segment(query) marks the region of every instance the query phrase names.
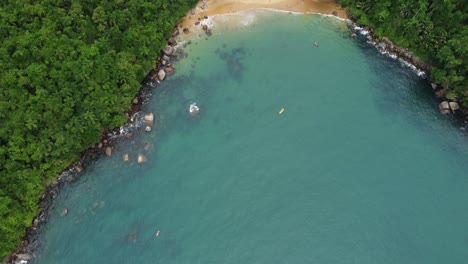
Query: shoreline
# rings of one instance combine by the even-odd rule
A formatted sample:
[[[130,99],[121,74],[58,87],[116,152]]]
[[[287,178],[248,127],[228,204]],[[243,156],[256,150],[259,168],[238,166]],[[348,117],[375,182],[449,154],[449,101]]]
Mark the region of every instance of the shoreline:
[[[16,250],[7,258],[5,263],[16,263],[22,259],[17,256],[24,255],[29,255],[34,258],[34,252],[39,246],[37,239],[42,227],[47,223],[48,219],[49,209],[55,198],[63,187],[75,181],[80,176],[77,176],[89,163],[106,154],[106,148],[111,148],[115,140],[122,138],[126,135],[122,129],[129,126],[139,128],[136,118],[148,99],[146,92],[150,89],[152,91],[158,87],[160,83],[164,80],[169,68],[175,69],[171,63],[178,60],[177,55],[162,49],[159,56],[156,60],[156,66],[141,82],[142,87],[134,99],[129,111],[126,114],[128,118],[126,123],[121,127],[109,129],[103,132],[100,137],[100,141],[94,144],[80,154],[80,159],[68,167],[57,177],[50,183],[46,187],[38,201],[39,209],[39,213],[33,220],[24,237]],[[201,0],[195,8],[203,11],[194,15],[189,12],[174,28],[174,32],[172,36],[168,41],[168,46],[173,50],[177,50],[178,44],[184,43],[179,40],[184,40],[190,37],[195,30],[201,30],[203,24],[199,23],[200,26],[194,23],[200,22],[200,18],[207,16],[211,18],[228,14],[235,14],[251,10],[266,10],[274,12],[282,12],[302,15],[305,14],[315,14],[334,17],[340,20],[349,21],[350,26],[352,26],[350,34],[356,31],[360,33],[368,39],[368,43],[374,46],[380,53],[395,59],[401,59],[418,70],[419,67],[399,54],[385,48],[379,49],[381,43],[385,43],[389,47],[391,42],[388,40],[379,40],[373,37],[371,29],[361,28],[350,18],[346,14],[346,10],[342,8],[337,10],[337,14],[329,13],[321,13],[316,10],[304,11],[296,11],[280,9],[273,7],[257,7],[263,5],[267,1],[256,1],[264,3],[262,4],[254,4],[255,0],[242,0],[236,8],[246,8],[232,12],[227,12],[229,9],[220,9],[222,13],[213,13],[219,9],[210,10],[210,6],[204,10],[200,8]],[[279,6],[284,5],[288,2],[304,2],[300,0],[273,0],[273,6]],[[325,4],[330,8],[340,7],[332,1],[323,2],[311,1],[307,1],[313,6],[315,2]],[[220,4],[223,3],[234,2],[229,0],[208,1]],[[421,69],[428,78],[431,75],[425,69]],[[164,71],[164,77],[160,77],[161,71]],[[185,28],[189,29],[188,33],[183,32]],[[144,113],[138,118],[143,119]],[[466,125],[468,116],[464,119]],[[341,12],[344,12],[345,16],[343,18]],[[396,48],[403,49],[403,48],[395,46]],[[432,87],[436,93],[436,88]],[[462,109],[457,112],[465,111]],[[367,31],[367,34],[361,33]],[[179,38],[178,42],[175,38]]]
[[[386,37],[380,39],[374,36],[373,29],[366,27],[362,27],[350,17],[349,19],[352,32],[353,32],[353,37],[357,37],[356,32],[367,39],[367,43],[376,48],[379,53],[383,55],[399,61],[404,67],[408,67],[419,76],[427,81],[432,90],[433,96],[440,101],[439,105],[440,115],[446,115],[451,114],[461,121],[462,125],[460,128],[465,131],[468,130],[468,108],[464,108],[462,103],[457,100],[452,100],[446,97],[447,91],[439,84],[434,83],[431,77],[432,64],[431,65],[415,55],[411,51],[406,48],[396,45]]]
[[[342,19],[346,19],[348,18],[346,10],[332,0],[321,1],[313,0],[232,0],[208,0],[206,9],[203,6],[203,1],[199,1],[196,7],[187,13],[185,17],[181,21],[179,25],[184,29],[193,29],[202,18],[217,16],[222,15],[239,13],[243,11],[261,9],[275,11],[298,14],[315,14],[332,15]]]

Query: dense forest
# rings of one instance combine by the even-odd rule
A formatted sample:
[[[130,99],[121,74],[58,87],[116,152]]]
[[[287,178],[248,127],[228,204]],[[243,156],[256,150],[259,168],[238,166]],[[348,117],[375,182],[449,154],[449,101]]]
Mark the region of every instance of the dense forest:
[[[433,66],[431,77],[433,81],[442,85],[447,91],[447,98],[452,99],[456,98],[463,102],[464,106],[468,108],[468,0],[337,0],[344,6],[349,7],[350,15],[357,20],[357,24],[368,26],[374,30],[374,34],[380,38],[386,36],[399,46],[406,47]]]
[[[25,234],[26,228],[31,225],[33,217],[38,213],[37,201],[47,182],[79,158],[80,153],[99,140],[99,134],[106,129],[120,126],[126,122],[125,112],[130,108],[132,99],[139,91],[141,82],[145,76],[155,65],[156,59],[178,20],[191,8],[195,6],[197,0],[121,0],[109,1],[87,0],[2,0],[0,4],[0,131],[0,260],[13,251]]]

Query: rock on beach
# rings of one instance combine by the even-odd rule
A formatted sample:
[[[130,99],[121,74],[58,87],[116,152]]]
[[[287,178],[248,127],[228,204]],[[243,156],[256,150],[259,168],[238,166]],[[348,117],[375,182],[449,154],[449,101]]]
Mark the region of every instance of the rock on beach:
[[[458,103],[456,102],[449,102],[450,109],[454,112],[460,109],[460,107]]]
[[[439,104],[439,108],[442,114],[446,114],[450,113],[450,107],[448,102],[446,101],[444,101]]]
[[[174,50],[175,49],[171,46],[169,45],[168,44],[164,50],[163,49],[164,54],[168,56],[172,55],[172,54]]]
[[[158,78],[161,82],[162,81],[164,80],[166,76],[166,72],[162,69],[158,72]]]

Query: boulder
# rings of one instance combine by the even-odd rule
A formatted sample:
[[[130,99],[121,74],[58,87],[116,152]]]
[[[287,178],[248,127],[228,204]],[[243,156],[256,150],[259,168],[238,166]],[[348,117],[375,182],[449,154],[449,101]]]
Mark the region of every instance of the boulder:
[[[99,145],[96,147],[101,148],[103,147],[103,144],[101,142],[97,144]]]
[[[127,162],[131,159],[129,159],[129,154],[127,153],[126,152],[123,156],[123,161]]]
[[[392,43],[387,37],[383,37],[381,41],[387,45],[387,47],[388,45],[390,49],[393,49],[394,47],[393,41]]]
[[[195,24],[196,26],[200,24],[200,21],[196,21]]]
[[[188,28],[184,28],[183,31],[184,34],[188,34],[190,32]]]
[[[112,153],[112,148],[110,147],[106,147],[105,151],[106,155],[110,157]]]
[[[164,70],[162,68],[158,73],[158,79],[161,81],[165,79],[166,74]]]
[[[40,222],[38,218],[35,218],[33,222],[33,227],[37,227],[38,226]]]
[[[140,164],[144,163],[146,161],[146,157],[142,154],[138,154],[137,162]]]
[[[31,254],[27,253],[19,253],[21,254],[16,254],[16,258],[19,260],[23,260],[27,261],[32,259],[34,257]]]
[[[154,114],[152,113],[147,113],[144,118],[145,123],[148,125],[152,125],[154,120]]]
[[[449,102],[450,109],[454,112],[457,110],[461,109],[460,108],[459,104],[456,102]]]
[[[163,49],[164,54],[168,56],[172,55],[172,54],[174,50],[175,49],[171,46],[169,45],[168,44],[164,50]]]
[[[436,84],[435,83],[431,83],[431,86],[433,90],[436,90],[438,88]]]
[[[80,173],[82,171],[82,167],[79,165],[77,165],[73,168],[75,168],[76,172]]]
[[[151,130],[152,130],[150,126],[146,126],[145,129],[146,132],[151,132]]]
[[[208,28],[209,27],[205,24],[204,25],[203,23],[202,28],[205,32]]]
[[[352,38],[356,38],[357,36],[357,34],[356,33],[352,33],[351,36]]]
[[[444,101],[439,104],[439,108],[442,114],[446,114],[450,113],[450,107],[448,102],[446,101]]]
[[[139,101],[137,97],[135,97],[132,101],[134,105],[135,103],[135,105],[139,103]]]
[[[167,75],[169,75],[175,72],[175,68],[171,66],[166,68],[165,67],[165,71]]]
[[[166,60],[162,60],[161,63],[163,66],[166,65]]]
[[[178,28],[174,28],[173,33],[173,37],[175,37],[179,35],[179,31]]]
[[[170,39],[169,37],[168,43],[173,46],[177,45],[177,41],[176,38],[172,37]]]

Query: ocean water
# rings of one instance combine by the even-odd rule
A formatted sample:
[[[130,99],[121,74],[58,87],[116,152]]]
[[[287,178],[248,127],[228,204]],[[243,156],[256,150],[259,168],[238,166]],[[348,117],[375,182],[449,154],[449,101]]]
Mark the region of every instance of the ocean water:
[[[440,115],[427,83],[396,61],[382,56],[364,41],[353,39],[345,22],[318,15],[301,15],[259,11],[215,18],[212,37],[196,32],[185,50],[188,56],[176,63],[177,72],[152,91],[153,95],[144,111],[153,112],[157,119],[151,133],[134,131],[134,138],[120,140],[115,146],[112,157],[101,157],[79,174],[77,181],[65,188],[54,202],[49,221],[40,237],[41,244],[32,263],[205,263],[357,263],[361,264],[468,263],[468,139],[454,118]],[[201,110],[198,116],[190,117],[187,106],[196,101]],[[144,153],[148,161],[142,165],[136,164],[137,153]],[[131,163],[122,162],[122,154],[130,153]],[[60,215],[65,206],[71,211],[65,218]],[[147,152],[143,148],[146,141],[152,146]]]

